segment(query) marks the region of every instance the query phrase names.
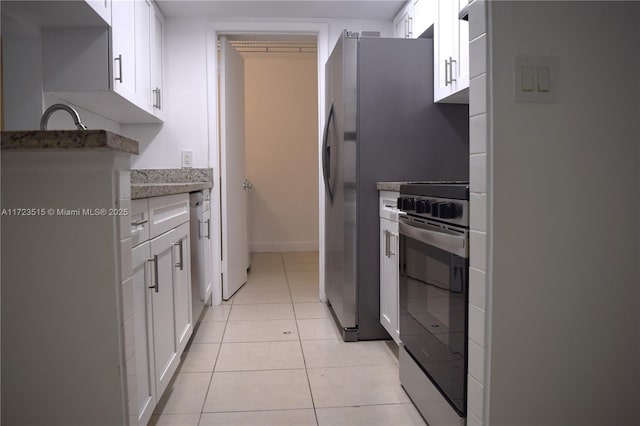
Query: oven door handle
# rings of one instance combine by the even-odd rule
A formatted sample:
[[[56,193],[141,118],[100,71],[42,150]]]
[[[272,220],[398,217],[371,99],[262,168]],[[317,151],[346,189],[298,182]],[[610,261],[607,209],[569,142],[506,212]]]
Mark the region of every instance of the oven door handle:
[[[468,258],[468,249],[467,238],[463,235],[456,235],[413,226],[400,222],[399,225],[399,230],[400,234],[424,243],[441,249],[445,251],[459,256],[464,258]]]

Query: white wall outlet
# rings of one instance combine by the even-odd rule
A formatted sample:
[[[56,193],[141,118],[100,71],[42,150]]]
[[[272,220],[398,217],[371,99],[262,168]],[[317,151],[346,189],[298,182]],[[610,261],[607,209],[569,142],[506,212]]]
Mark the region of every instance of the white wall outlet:
[[[191,151],[181,151],[181,167],[185,168],[189,168],[193,167],[193,152]]]

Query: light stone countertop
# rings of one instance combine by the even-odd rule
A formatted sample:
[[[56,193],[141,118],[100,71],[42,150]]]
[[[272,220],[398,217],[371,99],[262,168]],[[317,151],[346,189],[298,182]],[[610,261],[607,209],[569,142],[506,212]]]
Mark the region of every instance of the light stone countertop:
[[[72,150],[105,150],[118,151],[131,154],[138,154],[138,142],[134,140],[106,130],[60,130],[38,131],[3,131],[0,135],[1,150],[11,151]]]
[[[213,169],[182,168],[180,169],[145,169],[131,170],[131,199],[138,199],[198,191],[213,187]]]
[[[408,182],[377,182],[377,189],[380,191],[392,191],[399,192],[400,188],[400,185],[407,183]]]

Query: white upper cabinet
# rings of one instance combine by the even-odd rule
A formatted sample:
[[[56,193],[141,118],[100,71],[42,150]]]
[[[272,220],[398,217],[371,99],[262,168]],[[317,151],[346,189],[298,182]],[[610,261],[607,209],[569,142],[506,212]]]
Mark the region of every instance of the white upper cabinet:
[[[112,19],[112,0],[85,0],[86,2],[107,24],[111,25]]]
[[[152,12],[151,27],[151,97],[154,114],[159,117],[163,117],[163,72],[164,18],[158,7],[154,3]]]
[[[162,53],[157,51],[163,47],[155,41],[162,38],[162,26],[156,23],[162,21],[162,16],[151,0],[119,0],[111,2],[111,27],[89,27],[43,28],[44,91],[51,95],[99,114],[120,123],[154,123],[163,122],[156,107],[158,98],[153,90],[162,87],[154,73],[162,68]]]
[[[417,38],[427,30],[435,22],[438,8],[437,7],[437,0],[413,0],[413,16],[412,23],[413,23],[412,34],[413,38]]]
[[[446,103],[468,103],[469,73],[469,44],[468,21],[460,20],[458,16],[460,10],[467,4],[469,0],[439,0],[437,16],[434,29],[434,101]]]
[[[409,0],[401,10],[396,16],[393,21],[394,27],[394,34],[395,38],[412,38],[412,32],[411,28],[413,24],[413,2]]]
[[[113,83],[113,89],[124,97],[130,100],[135,100],[136,94],[136,68],[135,64],[136,58],[136,46],[135,41],[136,37],[135,26],[135,2],[131,0],[113,2],[112,9],[113,24],[111,28],[112,49]]]
[[[437,11],[437,0],[409,0],[393,20],[394,28],[394,36],[397,38],[418,38],[435,22]]]
[[[153,112],[151,97],[151,24],[154,17],[153,9],[149,0],[135,0],[135,9],[134,13],[135,21],[134,29],[135,39],[135,65],[136,71],[135,76],[136,96],[140,105],[146,110]]]

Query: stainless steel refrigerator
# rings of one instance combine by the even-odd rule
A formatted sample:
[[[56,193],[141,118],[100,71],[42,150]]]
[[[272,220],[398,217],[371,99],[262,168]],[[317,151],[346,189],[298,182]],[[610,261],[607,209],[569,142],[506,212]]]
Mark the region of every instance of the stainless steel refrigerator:
[[[334,318],[339,324],[345,341],[383,339],[390,338],[379,322],[379,250],[378,181],[430,181],[469,180],[469,126],[468,105],[433,104],[433,40],[367,37],[344,30],[326,64],[326,120],[321,154],[325,187],[325,289]]]

